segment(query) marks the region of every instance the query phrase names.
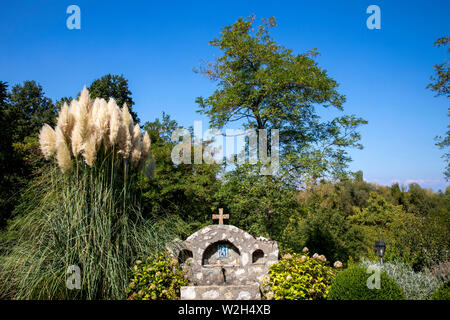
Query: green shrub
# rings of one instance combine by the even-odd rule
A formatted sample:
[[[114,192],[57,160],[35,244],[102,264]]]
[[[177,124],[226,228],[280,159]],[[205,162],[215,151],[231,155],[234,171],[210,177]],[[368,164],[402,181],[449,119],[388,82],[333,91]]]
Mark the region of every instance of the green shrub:
[[[447,283],[442,284],[440,288],[434,292],[431,298],[433,300],[450,300],[450,282],[445,282]]]
[[[167,299],[172,300],[178,299],[180,295],[180,287],[188,284],[188,280],[184,277],[185,273],[178,264],[178,260],[174,258],[170,258],[168,254],[161,253],[149,258],[147,263],[142,263],[142,261],[138,260],[133,268],[131,278],[132,280],[127,289],[129,300],[163,300]]]
[[[399,300],[404,299],[404,294],[395,281],[388,277],[385,272],[381,272],[380,289],[369,289],[367,285],[367,281],[370,276],[365,269],[357,265],[353,265],[337,274],[331,286],[328,298],[330,300]]]
[[[428,300],[434,292],[438,289],[441,284],[441,282],[432,276],[421,272],[416,272],[410,267],[399,262],[393,262],[391,263],[383,263],[382,269],[388,277],[395,281],[402,290],[407,300]],[[364,261],[361,264],[362,267],[367,269],[368,266],[373,265],[378,265],[378,262]]]
[[[262,283],[262,288],[264,299],[271,299],[280,300],[284,299],[291,300],[306,300],[325,299],[328,294],[328,288],[335,274],[333,268],[329,267],[324,257],[316,258],[298,254],[288,254],[278,262],[270,267],[268,276]]]

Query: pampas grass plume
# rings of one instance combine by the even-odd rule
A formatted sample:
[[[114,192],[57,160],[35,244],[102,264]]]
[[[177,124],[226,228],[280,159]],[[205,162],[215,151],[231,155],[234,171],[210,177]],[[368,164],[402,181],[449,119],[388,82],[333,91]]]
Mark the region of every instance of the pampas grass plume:
[[[143,138],[142,141],[141,158],[139,162],[138,169],[140,171],[143,169],[148,158],[149,153],[151,144],[151,140],[147,131],[146,130]]]
[[[115,100],[111,97],[108,102],[104,99],[98,98],[91,100],[87,88],[84,87],[77,100],[72,100],[70,104],[64,103],[58,115],[57,126],[54,131],[47,123],[42,128],[39,135],[40,145],[45,158],[49,159],[56,152],[57,162],[63,172],[68,172],[72,167],[72,154],[76,159],[80,152],[86,164],[93,167],[98,157],[98,152],[106,156],[106,152],[111,146],[118,145],[117,152],[123,160],[130,158],[132,165],[140,170],[144,167],[150,150],[150,139],[147,131],[143,136],[139,125],[134,123],[129,110],[126,104],[120,109]]]
[[[89,135],[89,136],[83,146],[83,153],[82,153],[86,163],[87,164],[91,167],[92,167],[96,159],[97,151],[97,143],[98,139],[97,134],[94,132]]]
[[[117,141],[120,127],[122,121],[121,116],[121,112],[119,108],[113,99],[111,99],[110,98],[110,102],[108,104],[108,109],[110,108],[111,100],[114,102],[113,103],[111,107],[113,111],[109,113],[110,115],[110,124],[109,141],[111,145],[115,145]]]
[[[43,154],[46,160],[50,159],[50,157],[54,155],[56,151],[56,139],[55,132],[48,124],[44,124],[40,131],[39,136],[40,147]]]
[[[72,152],[75,157],[82,151],[83,145],[83,137],[82,137],[80,132],[81,132],[80,126],[78,122],[76,122],[72,132],[71,138],[71,142]]]
[[[133,129],[132,146],[131,159],[133,166],[137,167],[139,164],[141,158],[142,148],[142,137],[139,125],[137,124],[136,124]]]
[[[109,145],[109,135],[110,117],[108,111],[108,107],[107,102],[103,99],[101,99],[99,105],[99,109],[97,115],[96,122],[96,126],[98,127],[101,140],[103,140],[106,146]]]
[[[80,100],[74,104],[73,109],[73,115],[75,121],[71,136],[72,152],[76,157],[82,150],[83,146],[84,140],[87,135],[89,128],[89,117],[88,110],[89,102],[84,101],[84,102],[81,101],[84,91],[88,96],[89,100],[89,95],[86,88],[84,88],[80,97]]]
[[[63,173],[70,172],[72,168],[72,161],[69,149],[62,131],[60,127],[56,127],[55,131],[56,141],[56,156],[58,164],[60,168]]]
[[[133,126],[133,120],[128,108],[125,102],[122,108],[122,122],[125,127],[129,127],[131,129]]]
[[[150,150],[151,142],[149,135],[147,131],[146,130],[143,138],[142,153],[142,159],[143,157],[145,162],[146,161]]]
[[[62,131],[66,139],[70,140],[71,133],[73,125],[73,116],[66,102],[65,101],[59,112],[57,121],[57,125]]]
[[[119,131],[118,139],[119,145],[119,154],[121,154],[123,158],[129,158],[132,146],[132,133],[133,129],[132,124],[133,120],[126,104],[124,104],[122,108],[122,122]]]
[[[80,96],[78,100],[81,106],[83,106],[87,109],[89,107],[90,101],[89,93],[86,87],[87,86],[84,86],[80,94]]]

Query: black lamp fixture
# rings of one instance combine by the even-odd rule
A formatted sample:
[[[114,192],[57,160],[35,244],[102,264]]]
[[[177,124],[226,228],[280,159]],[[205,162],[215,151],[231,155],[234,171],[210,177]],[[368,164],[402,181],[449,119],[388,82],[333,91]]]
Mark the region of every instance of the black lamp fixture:
[[[385,251],[386,245],[381,239],[375,243],[376,252],[380,259],[380,264],[383,265],[383,258]]]

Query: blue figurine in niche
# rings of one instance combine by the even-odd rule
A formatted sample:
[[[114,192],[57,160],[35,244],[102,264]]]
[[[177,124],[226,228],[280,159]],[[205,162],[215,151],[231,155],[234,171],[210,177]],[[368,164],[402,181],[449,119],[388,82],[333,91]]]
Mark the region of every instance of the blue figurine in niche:
[[[225,244],[219,244],[218,247],[218,257],[221,258],[226,258],[227,256],[227,245]]]

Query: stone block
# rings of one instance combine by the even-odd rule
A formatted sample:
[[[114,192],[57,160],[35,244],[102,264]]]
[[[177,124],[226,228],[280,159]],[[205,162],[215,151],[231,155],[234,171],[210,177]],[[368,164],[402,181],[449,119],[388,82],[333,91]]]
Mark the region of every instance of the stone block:
[[[181,287],[181,299],[184,300],[260,300],[261,296],[259,286],[256,282],[255,284],[245,285],[226,285],[220,286],[216,285],[206,286],[187,286]]]

